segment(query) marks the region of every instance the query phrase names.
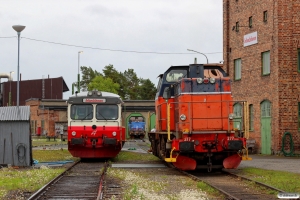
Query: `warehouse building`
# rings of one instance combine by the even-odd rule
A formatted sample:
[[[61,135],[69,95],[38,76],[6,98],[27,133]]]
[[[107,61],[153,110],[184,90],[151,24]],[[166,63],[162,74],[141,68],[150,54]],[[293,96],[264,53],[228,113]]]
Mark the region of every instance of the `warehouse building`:
[[[285,150],[293,148],[297,152],[300,148],[300,37],[300,0],[255,0],[251,1],[243,0],[223,0],[223,36],[224,68],[230,76],[232,80],[232,92],[234,100],[246,100],[249,104],[249,124],[250,138],[255,139],[257,152],[264,154],[275,154],[280,153],[283,144]],[[235,113],[239,113],[241,105],[236,104],[234,107]]]

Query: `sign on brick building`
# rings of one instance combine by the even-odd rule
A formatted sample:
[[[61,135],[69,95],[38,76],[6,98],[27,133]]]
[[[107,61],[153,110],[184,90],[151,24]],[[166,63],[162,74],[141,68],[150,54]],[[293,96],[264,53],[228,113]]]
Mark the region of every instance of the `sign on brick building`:
[[[255,44],[259,43],[258,42],[257,34],[257,30],[256,32],[250,33],[246,35],[244,35],[244,47],[249,46]]]

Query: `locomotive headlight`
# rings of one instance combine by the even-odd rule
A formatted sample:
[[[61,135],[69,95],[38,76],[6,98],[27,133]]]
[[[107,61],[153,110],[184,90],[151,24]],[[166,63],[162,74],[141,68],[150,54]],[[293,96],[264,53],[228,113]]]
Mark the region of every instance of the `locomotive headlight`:
[[[229,114],[229,119],[232,120],[234,116],[234,114],[232,113]]]
[[[101,94],[101,91],[97,91],[97,95],[100,96],[101,96],[102,92]]]
[[[180,119],[183,121],[187,120],[186,119],[186,117],[183,113],[181,116],[180,114]]]
[[[76,132],[74,130],[72,133],[72,136],[75,136],[76,134]]]
[[[215,83],[215,78],[210,78],[210,83],[213,83],[211,84]]]
[[[197,81],[200,85],[203,81],[203,79],[201,78],[197,78]]]
[[[94,93],[91,91],[89,91],[88,94],[90,96]]]
[[[116,132],[112,132],[112,135],[115,136],[117,135]]]

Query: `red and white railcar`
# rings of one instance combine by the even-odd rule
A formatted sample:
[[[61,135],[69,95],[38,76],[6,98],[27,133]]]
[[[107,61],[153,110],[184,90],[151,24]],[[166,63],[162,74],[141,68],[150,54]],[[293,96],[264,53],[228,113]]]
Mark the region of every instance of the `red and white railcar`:
[[[122,124],[122,106],[123,102],[120,96],[112,93],[96,91],[90,91],[86,92],[82,92],[70,97],[67,102],[68,104],[68,150],[74,157],[87,158],[111,158],[117,156],[125,142],[125,128]]]

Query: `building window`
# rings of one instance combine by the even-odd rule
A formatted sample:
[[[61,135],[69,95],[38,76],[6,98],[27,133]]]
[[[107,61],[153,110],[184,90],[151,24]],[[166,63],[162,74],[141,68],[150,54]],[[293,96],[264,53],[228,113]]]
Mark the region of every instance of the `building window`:
[[[267,11],[264,11],[263,14],[263,21],[266,22],[267,22],[268,15]]]
[[[297,61],[298,63],[297,62],[298,66],[298,72],[300,72],[300,47],[297,52]]]
[[[262,75],[269,75],[270,73],[270,51],[265,51],[267,52],[262,52]]]
[[[249,28],[252,28],[252,17],[253,16],[249,17]]]
[[[234,80],[240,80],[241,78],[241,59],[239,58],[240,59],[235,59],[234,62]]]
[[[235,28],[236,32],[239,32],[239,22],[236,22],[236,24]]]
[[[253,104],[250,104],[249,107],[249,130],[252,131],[254,130],[254,115]]]

